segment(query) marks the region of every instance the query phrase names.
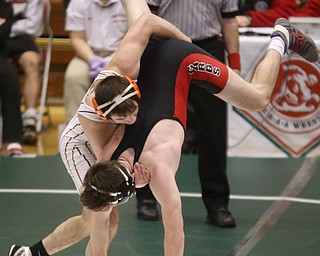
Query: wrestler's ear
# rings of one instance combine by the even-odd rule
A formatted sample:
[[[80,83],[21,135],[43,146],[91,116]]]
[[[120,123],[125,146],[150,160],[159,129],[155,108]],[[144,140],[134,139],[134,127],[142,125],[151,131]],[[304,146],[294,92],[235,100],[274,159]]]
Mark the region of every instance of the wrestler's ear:
[[[84,192],[85,188],[84,184],[83,186],[82,184],[79,190],[80,194],[82,194]]]

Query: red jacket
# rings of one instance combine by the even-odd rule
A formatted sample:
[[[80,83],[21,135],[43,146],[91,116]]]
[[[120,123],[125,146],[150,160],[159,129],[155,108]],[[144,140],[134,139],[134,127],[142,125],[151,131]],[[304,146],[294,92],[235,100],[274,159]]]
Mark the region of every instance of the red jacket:
[[[249,11],[245,14],[252,18],[251,25],[253,27],[273,27],[276,20],[277,19],[281,17],[286,18],[290,17],[291,16],[296,13],[298,9],[298,5],[296,4],[295,0],[274,0],[269,10],[263,12],[255,11]],[[316,0],[314,2],[318,1],[320,0]]]
[[[291,16],[308,17],[320,17],[320,0],[309,0],[309,2],[296,13],[293,15]]]

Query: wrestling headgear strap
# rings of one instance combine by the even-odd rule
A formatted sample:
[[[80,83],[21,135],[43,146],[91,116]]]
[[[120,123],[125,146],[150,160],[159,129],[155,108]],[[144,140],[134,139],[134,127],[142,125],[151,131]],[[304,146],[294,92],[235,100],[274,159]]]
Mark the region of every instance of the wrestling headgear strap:
[[[98,188],[92,184],[90,182],[89,184],[92,189],[102,194],[108,195],[112,197],[113,199],[110,203],[110,204],[115,205],[120,205],[126,203],[135,193],[135,185],[133,177],[130,175],[128,170],[122,164],[120,168],[117,164],[115,167],[117,168],[119,172],[123,175],[124,179],[120,184],[117,189],[119,191],[115,192],[108,192]]]
[[[117,164],[116,166],[120,173],[124,176],[125,180],[118,186],[119,191],[117,192],[111,192],[108,194],[114,198],[114,201],[111,202],[111,204],[116,205],[120,205],[126,203],[135,193],[135,185],[133,177],[129,174],[129,172],[122,164],[120,168]]]
[[[141,94],[139,90],[138,86],[132,79],[127,76],[124,77],[128,80],[129,84],[124,91],[115,97],[111,100],[103,104],[99,105],[98,104],[94,96],[92,99],[92,101],[94,108],[96,112],[102,119],[107,120],[107,115],[117,106],[126,100],[136,95],[137,95],[138,99],[142,98],[141,97]],[[101,109],[106,108],[104,107],[110,106],[104,113]],[[132,87],[134,90],[134,92],[127,94],[128,92]]]

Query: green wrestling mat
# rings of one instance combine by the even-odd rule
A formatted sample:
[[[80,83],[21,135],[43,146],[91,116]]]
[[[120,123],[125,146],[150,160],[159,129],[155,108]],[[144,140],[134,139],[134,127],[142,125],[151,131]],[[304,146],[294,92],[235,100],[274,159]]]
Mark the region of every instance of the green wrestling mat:
[[[206,213],[200,194],[200,187],[197,169],[197,157],[193,155],[183,155],[177,176],[177,180],[182,196],[186,241],[185,256],[246,256],[311,256],[318,255],[320,250],[320,159],[264,158],[228,158],[228,174],[230,182],[231,192],[230,210],[236,219],[237,227],[233,229],[223,229],[208,225],[205,221]],[[0,158],[0,249],[1,255],[6,255],[12,243],[27,245],[33,244],[48,234],[59,224],[68,218],[81,213],[81,206],[73,184],[61,161],[59,156],[41,156],[33,158],[14,159],[6,157]],[[128,203],[120,207],[120,224],[117,236],[112,244],[110,256],[124,255],[157,256],[163,255],[163,228],[161,222],[147,222],[136,219],[136,200],[134,196]],[[86,240],[62,252],[55,254],[63,256],[75,256],[84,255]]]

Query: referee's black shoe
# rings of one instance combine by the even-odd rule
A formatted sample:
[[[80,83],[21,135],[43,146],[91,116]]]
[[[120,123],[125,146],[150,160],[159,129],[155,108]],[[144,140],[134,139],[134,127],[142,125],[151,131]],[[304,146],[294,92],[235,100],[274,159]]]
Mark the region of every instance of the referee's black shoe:
[[[160,220],[160,215],[159,211],[157,207],[157,201],[154,199],[138,199],[137,202],[137,218],[141,220],[153,221],[157,221]]]
[[[227,207],[221,207],[212,212],[207,215],[207,223],[223,228],[232,228],[236,227],[236,223],[234,218],[230,212]]]

